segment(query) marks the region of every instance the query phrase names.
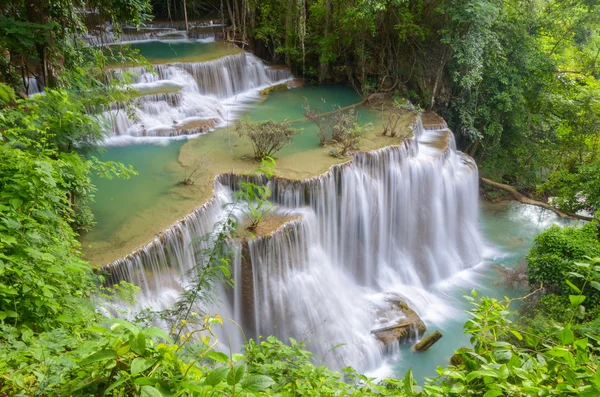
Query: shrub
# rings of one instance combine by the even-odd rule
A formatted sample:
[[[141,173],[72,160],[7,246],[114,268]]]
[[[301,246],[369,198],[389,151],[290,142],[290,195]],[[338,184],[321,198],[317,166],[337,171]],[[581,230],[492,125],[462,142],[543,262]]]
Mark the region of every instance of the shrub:
[[[568,295],[574,292],[565,280],[566,276],[571,272],[587,274],[588,270],[576,265],[577,260],[586,262],[588,257],[596,257],[600,255],[600,243],[597,236],[597,225],[594,221],[580,227],[560,227],[555,225],[535,237],[533,246],[526,258],[528,263],[528,281],[534,287],[541,284],[549,291],[561,295]],[[584,292],[594,303],[600,296],[598,291],[588,286]]]
[[[287,121],[280,123],[271,120],[257,123],[240,120],[235,123],[235,130],[240,137],[247,136],[251,141],[253,146],[255,159],[261,160],[272,156],[286,145],[290,143],[294,135],[300,132],[296,129],[291,127],[291,123]]]

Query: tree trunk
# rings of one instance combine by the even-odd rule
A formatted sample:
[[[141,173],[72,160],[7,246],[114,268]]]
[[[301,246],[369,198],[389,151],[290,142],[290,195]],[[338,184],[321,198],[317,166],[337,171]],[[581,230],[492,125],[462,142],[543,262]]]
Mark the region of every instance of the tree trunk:
[[[414,348],[416,351],[423,352],[427,350],[434,344],[439,340],[441,339],[443,335],[440,331],[436,330],[431,334],[426,337],[424,337],[421,341],[414,345]]]
[[[38,79],[38,83],[42,86],[53,85],[54,80],[51,74],[51,69],[48,64],[47,53],[47,43],[44,42],[36,44],[36,50],[39,63],[36,66],[36,78]],[[26,0],[25,3],[28,21],[39,24],[47,24],[47,19],[48,11],[47,11],[43,0]]]
[[[329,46],[328,40],[330,23],[331,19],[331,0],[325,0],[326,13],[325,17],[324,36],[324,40]],[[320,61],[319,82],[322,83],[327,77],[329,66],[328,62],[324,62],[322,58]],[[328,52],[332,49],[328,48]]]
[[[432,110],[434,109],[435,101],[439,84],[443,74],[445,65],[447,61],[446,59],[448,50],[446,46],[445,48],[441,58],[440,63],[438,70],[436,74],[435,80],[430,100],[430,104],[429,109]]]
[[[186,32],[189,32],[188,22],[187,9],[187,4],[186,0],[183,0],[184,14],[186,30]]]
[[[490,185],[490,186],[504,190],[508,192],[518,201],[525,204],[533,205],[541,207],[556,213],[559,217],[567,219],[579,219],[587,221],[591,221],[596,218],[581,215],[563,212],[556,208],[546,203],[534,200],[525,196],[512,186],[493,181],[482,177],[480,180],[486,184]]]

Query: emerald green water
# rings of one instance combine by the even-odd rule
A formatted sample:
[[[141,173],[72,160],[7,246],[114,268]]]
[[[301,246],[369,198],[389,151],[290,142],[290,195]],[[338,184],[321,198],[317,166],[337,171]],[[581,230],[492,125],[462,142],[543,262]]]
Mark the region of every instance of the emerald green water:
[[[273,92],[262,102],[248,113],[248,119],[252,121],[264,121],[269,119],[280,122],[287,120],[292,122],[294,128],[301,130],[300,134],[294,136],[292,144],[282,149],[277,155],[282,156],[300,151],[314,149],[320,146],[318,137],[316,133],[317,127],[305,118],[303,106],[305,98],[310,106],[321,113],[352,105],[361,101],[362,97],[351,87],[340,85],[326,85],[324,86],[312,86],[302,87],[280,92]],[[357,107],[356,110],[360,124],[372,123],[377,120],[377,112],[364,107]]]
[[[92,179],[97,188],[94,202],[91,207],[96,219],[97,225],[84,237],[84,244],[93,244],[110,241],[114,244],[120,244],[123,236],[115,236],[116,233],[123,234],[121,230],[137,218],[149,216],[147,212],[156,207],[161,200],[166,201],[168,196],[173,194],[173,188],[185,177],[185,171],[178,162],[179,151],[186,141],[182,140],[156,139],[157,145],[149,143],[107,147],[99,157],[104,160],[121,162],[132,166],[140,174],[124,181],[119,179],[107,180],[93,175]],[[316,127],[303,119],[302,105],[305,97],[313,107],[321,106],[325,100],[326,106],[322,106],[325,111],[358,103],[362,99],[352,88],[344,86],[321,86],[319,87],[302,87],[287,91],[274,93],[264,100],[248,109],[247,115],[250,120],[261,121],[272,119],[279,121],[294,120],[293,126],[301,130],[300,134],[294,137],[293,143],[277,153],[282,157],[291,154],[320,147],[316,133]],[[227,154],[227,145],[237,137],[231,137],[227,128],[220,128],[206,135],[195,138],[200,146],[209,153],[218,153],[212,161],[230,161],[231,156],[225,158],[222,154]],[[376,113],[360,107],[357,111],[361,122],[371,122],[376,120]],[[157,209],[153,210],[161,216],[165,215],[166,210]],[[155,43],[138,43],[142,45]]]
[[[430,350],[421,353],[413,351],[410,345],[404,345],[401,350],[401,358],[391,366],[391,372],[402,377],[410,367],[412,368],[415,378],[421,382],[427,377],[435,377],[437,366],[447,366],[455,350],[462,346],[469,346],[469,336],[464,334],[463,325],[470,318],[465,311],[473,308],[464,297],[474,289],[481,295],[501,299],[505,296],[513,298],[525,295],[527,291],[521,291],[503,286],[501,274],[493,265],[513,267],[529,252],[533,237],[554,223],[564,225],[569,224],[569,222],[559,218],[552,212],[536,207],[513,202],[506,202],[495,204],[480,202],[479,221],[486,244],[484,251],[484,262],[478,267],[459,275],[450,283],[433,287],[431,291],[440,296],[455,311],[454,316],[448,316],[443,320],[432,325],[428,324],[428,333],[439,330],[445,335]]]
[[[133,166],[139,175],[126,179],[104,179],[93,175],[92,180],[97,189],[95,200],[91,205],[97,224],[87,237],[95,239],[104,239],[109,237],[124,223],[131,217],[135,216],[144,209],[150,207],[174,185],[181,179],[182,175],[175,163],[180,149],[185,141],[171,141],[165,146],[152,145],[148,144],[106,148],[98,157],[105,161],[114,161]]]
[[[233,45],[223,42],[207,42],[183,40],[166,40],[164,41],[156,40],[126,44],[132,49],[139,50],[140,54],[153,64],[197,61],[195,62],[206,61],[239,52],[239,49]],[[109,48],[117,48],[121,45],[113,45]]]

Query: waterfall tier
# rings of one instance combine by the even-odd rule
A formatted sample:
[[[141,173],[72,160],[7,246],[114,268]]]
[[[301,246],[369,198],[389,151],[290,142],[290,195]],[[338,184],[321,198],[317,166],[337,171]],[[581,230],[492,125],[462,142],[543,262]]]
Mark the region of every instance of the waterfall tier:
[[[192,63],[177,63],[125,69],[117,69],[112,72],[118,77],[126,74],[133,83],[132,87],[138,90],[142,96],[134,102],[134,118],[121,110],[122,106],[116,103],[106,116],[111,122],[113,135],[146,136],[171,136],[195,134],[225,123],[239,116],[239,112],[247,106],[249,102],[258,98],[258,91],[266,86],[287,80],[292,77],[287,69],[271,69],[255,56],[243,52],[212,61]]]
[[[369,331],[390,321],[389,300],[405,299],[420,314],[427,312],[436,300],[427,292],[428,288],[479,262],[481,242],[477,222],[478,178],[476,166],[470,158],[455,150],[453,134],[443,126],[433,130],[425,130],[419,118],[414,127],[414,138],[401,145],[353,155],[352,161],[334,166],[324,175],[306,180],[296,181],[275,178],[269,182],[277,210],[298,218],[287,223],[270,235],[238,243],[232,269],[236,285],[233,290],[220,291],[220,306],[208,309],[229,316],[242,325],[248,338],[274,334],[284,339],[291,337],[310,342],[309,348],[331,365],[339,368],[350,364],[364,371],[380,365],[386,350]],[[160,235],[145,247],[107,266],[110,283],[126,280],[142,287],[136,309],[147,308],[159,309],[173,304],[187,280],[186,272],[201,261],[195,241],[213,230],[213,225],[223,214],[222,206],[228,202],[241,177],[229,174],[216,177],[214,198]],[[346,344],[330,353],[330,348],[341,343]],[[226,328],[225,332],[236,334],[235,330]]]

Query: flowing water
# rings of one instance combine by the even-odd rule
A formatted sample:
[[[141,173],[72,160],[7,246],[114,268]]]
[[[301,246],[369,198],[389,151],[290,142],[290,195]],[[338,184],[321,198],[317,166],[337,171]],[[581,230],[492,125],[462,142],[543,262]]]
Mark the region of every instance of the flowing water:
[[[405,144],[353,155],[353,162],[333,166],[330,171],[320,176],[298,181],[274,178],[270,183],[277,214],[293,219],[272,234],[232,246],[236,253],[232,266],[235,288],[219,287],[215,305],[196,308],[216,312],[241,324],[247,336],[276,335],[284,340],[292,337],[306,342],[318,359],[336,368],[350,365],[376,375],[405,372],[411,366],[418,378],[434,375],[435,366],[446,364],[453,350],[468,342],[461,329],[466,317],[462,294],[476,288],[488,296],[510,293],[494,283],[498,276],[490,264],[512,265],[525,253],[534,234],[556,220],[552,216],[531,207],[513,204],[504,207],[482,206],[478,217],[478,172],[472,160],[455,149],[453,134],[445,128],[424,129],[419,121],[414,126],[414,137]],[[350,92],[334,87],[303,88],[275,94],[256,106],[258,88],[291,77],[282,69],[269,69],[258,59],[244,52],[207,62],[155,65],[152,70],[136,69],[135,85],[152,93],[137,103],[138,122],[121,118],[115,109],[112,143],[166,142],[166,146],[142,145],[108,148],[107,159],[129,159],[140,171],[139,179],[115,185],[101,184],[94,210],[100,226],[93,232],[106,238],[119,228],[119,223],[166,198],[180,172],[176,157],[183,143],[159,137],[178,135],[178,125],[193,120],[216,119],[221,126],[247,112],[254,121],[269,118],[293,120],[296,126],[311,130],[302,120],[301,98],[305,96],[313,103],[328,95],[327,103],[345,106],[358,101]],[[204,260],[198,250],[208,243],[197,240],[213,231],[215,223],[224,216],[223,206],[229,202],[240,178],[230,173],[216,177],[214,197],[137,251],[107,266],[111,284],[126,279],[142,288],[133,311],[148,308],[159,310],[172,306],[188,283],[190,269]],[[411,352],[408,345],[382,346],[370,332],[398,319],[399,314],[391,309],[390,302],[405,300],[422,318],[430,330],[441,329],[445,335],[430,351],[419,354]],[[319,147],[315,134],[305,131],[295,139],[295,145],[281,152],[282,156]],[[243,339],[237,327],[227,326],[218,333],[234,349],[239,349]],[[208,147],[224,137],[216,131],[197,140]],[[364,111],[362,122],[374,116]]]
[[[477,170],[471,159],[454,150],[453,135],[447,130],[424,130],[419,122],[415,126],[415,138],[405,145],[355,154],[353,162],[334,167],[326,175],[299,182],[275,179],[272,183],[273,199],[280,209],[301,216],[300,220],[287,224],[281,234],[249,242],[247,250],[250,255],[238,256],[234,262],[233,274],[238,283],[235,291],[221,295],[219,310],[243,325],[247,335],[255,336],[273,334],[282,338],[311,339],[310,349],[335,368],[352,365],[363,371],[381,366],[388,348],[381,346],[369,332],[389,320],[387,306],[389,299],[404,299],[422,315],[439,306],[440,299],[429,292],[429,287],[479,263],[482,244],[477,224]],[[137,281],[142,288],[137,308],[170,306],[186,282],[186,272],[202,260],[191,242],[210,232],[228,198],[228,190],[235,187],[236,176],[218,177],[215,198],[137,252],[110,265],[111,282],[122,280]],[[341,343],[346,345],[332,352],[328,350]]]
[[[241,52],[237,54],[225,56],[212,61],[158,64],[151,68],[141,67],[129,68],[125,70],[117,69],[111,72],[117,76],[126,75],[133,83],[133,88],[143,95],[137,99],[134,108],[135,114],[133,118],[118,103],[104,116],[111,121],[113,138],[107,143],[131,143],[133,137],[147,141],[155,138],[197,134],[205,132],[236,118],[251,104],[260,99],[259,90],[272,84],[281,83],[291,78],[291,74],[285,69],[266,67],[261,60],[248,53]],[[161,44],[152,42],[153,47],[161,48]]]

